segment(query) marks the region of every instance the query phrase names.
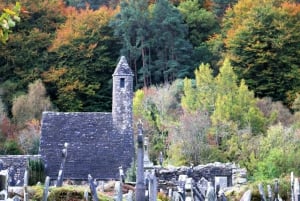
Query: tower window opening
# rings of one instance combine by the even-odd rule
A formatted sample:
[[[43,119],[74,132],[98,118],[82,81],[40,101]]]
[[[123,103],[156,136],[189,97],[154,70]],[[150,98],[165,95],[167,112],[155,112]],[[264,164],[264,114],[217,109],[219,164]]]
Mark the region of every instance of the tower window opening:
[[[124,88],[125,86],[125,78],[120,78],[120,88]]]

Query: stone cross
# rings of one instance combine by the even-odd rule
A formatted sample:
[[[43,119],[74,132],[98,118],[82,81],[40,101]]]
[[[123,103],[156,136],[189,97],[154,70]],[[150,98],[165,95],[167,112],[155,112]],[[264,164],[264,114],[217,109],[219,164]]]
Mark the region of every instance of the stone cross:
[[[62,160],[60,168],[58,175],[56,186],[61,187],[63,182],[64,168],[67,156],[67,153],[68,143],[64,143],[64,148],[62,150]]]
[[[138,132],[137,141],[138,145],[137,154],[137,169],[136,188],[136,197],[135,201],[145,201],[145,193],[144,174],[144,149],[143,130],[141,121],[138,125]]]
[[[42,201],[47,201],[48,195],[49,190],[50,178],[48,175],[45,180],[44,190],[43,193],[43,197]]]

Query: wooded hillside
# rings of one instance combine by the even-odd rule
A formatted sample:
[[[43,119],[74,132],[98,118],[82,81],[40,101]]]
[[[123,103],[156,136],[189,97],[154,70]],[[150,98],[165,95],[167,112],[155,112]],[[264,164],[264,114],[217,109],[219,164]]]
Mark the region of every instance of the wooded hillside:
[[[89,1],[90,5],[78,0],[22,0],[19,16],[21,21],[7,29],[3,20],[0,28],[9,34],[0,46],[1,139],[0,152],[4,154],[36,153],[38,146],[40,119],[42,110],[73,111],[111,111],[111,76],[121,54],[126,57],[134,73],[135,98],[134,103],[136,119],[142,119],[151,141],[151,157],[154,161],[162,151],[166,159],[176,164],[203,163],[217,160],[228,161],[238,161],[257,177],[264,175],[278,176],[288,170],[299,168],[299,164],[292,158],[299,157],[299,133],[300,49],[300,2],[295,0],[191,0],[176,1],[160,0],[155,1],[137,0],[105,1]],[[15,2],[7,0],[0,0],[0,8],[14,8]],[[263,171],[272,171],[266,167],[275,166],[280,163],[285,165],[283,170],[277,168],[268,174]]]

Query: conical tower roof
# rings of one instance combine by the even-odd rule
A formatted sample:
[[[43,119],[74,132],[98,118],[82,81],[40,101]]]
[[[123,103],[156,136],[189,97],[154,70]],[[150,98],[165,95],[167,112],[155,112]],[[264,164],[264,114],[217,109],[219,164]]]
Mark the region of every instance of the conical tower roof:
[[[128,75],[129,75],[133,76],[133,73],[131,69],[128,64],[126,59],[125,56],[121,56],[120,60],[113,74],[113,76]]]

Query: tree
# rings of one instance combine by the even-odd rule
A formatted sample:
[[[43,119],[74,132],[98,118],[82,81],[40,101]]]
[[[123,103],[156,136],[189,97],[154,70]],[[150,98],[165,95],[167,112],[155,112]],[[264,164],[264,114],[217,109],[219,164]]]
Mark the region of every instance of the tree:
[[[152,76],[153,83],[157,83],[162,82],[167,83],[173,81],[177,78],[183,78],[187,76],[192,72],[193,68],[190,64],[190,56],[192,52],[192,47],[188,40],[186,39],[187,35],[187,27],[184,23],[183,19],[178,9],[172,5],[169,1],[165,0],[159,0],[154,6],[152,13],[152,19],[151,24],[153,36],[152,37],[152,43],[153,51],[155,52],[154,63],[153,67],[151,68],[151,72],[153,72],[153,78]]]
[[[120,11],[112,22],[111,24],[114,28],[114,34],[119,37],[120,37],[122,46],[121,54],[125,56],[128,60],[129,64],[133,69],[135,77],[135,86],[139,87],[140,85],[147,86],[151,84],[149,68],[149,64],[151,60],[151,54],[150,41],[151,33],[149,27],[150,20],[148,6],[149,2],[146,0],[123,0],[120,4]],[[142,75],[143,78],[139,79],[138,76],[139,71]],[[143,83],[141,85],[140,81]]]
[[[254,90],[256,96],[261,97],[269,96],[275,101],[281,101],[287,105],[291,105],[295,97],[295,93],[299,90],[300,83],[299,76],[299,70],[300,64],[298,59],[299,55],[299,47],[300,35],[298,31],[300,27],[300,5],[293,3],[282,3],[270,0],[262,4],[258,2],[249,7],[245,8],[242,4],[244,1],[239,2],[227,16],[226,21],[229,28],[227,32],[227,38],[225,39],[228,55],[234,67],[235,72],[239,75],[239,80],[243,78],[251,90]],[[241,8],[247,9],[247,15],[243,15],[243,20],[238,14]]]
[[[21,9],[20,3],[18,2],[17,1],[13,9],[6,8],[2,10],[5,12],[1,13],[0,20],[0,25],[1,23],[0,30],[0,41],[5,44],[9,37],[9,32],[10,32],[12,27],[15,27],[16,23],[16,22],[20,22],[20,18],[19,16]]]
[[[231,7],[237,2],[239,1],[237,0],[212,0],[213,7],[213,11],[217,17],[222,18],[227,9]]]
[[[49,55],[48,50],[54,35],[57,28],[64,20],[64,3],[60,0],[55,0],[51,1],[45,0],[22,0],[22,11],[20,15],[22,22],[17,24],[12,33],[10,33],[10,39],[7,41],[5,46],[0,46],[0,86],[3,92],[2,97],[3,102],[7,108],[8,116],[12,116],[11,111],[13,99],[16,96],[26,93],[28,85],[38,79],[41,79],[42,72],[50,67],[50,64],[48,58]],[[11,2],[10,0],[1,0],[0,4],[4,5]]]
[[[111,76],[115,67],[117,59],[119,56],[118,52],[119,48],[116,38],[113,37],[113,31],[108,24],[111,19],[115,14],[114,10],[104,7],[95,11],[88,8],[79,11],[73,8],[69,8],[66,22],[59,29],[51,47],[51,55],[50,60],[53,60],[51,68],[47,71],[43,73],[43,79],[45,82],[52,100],[59,110],[64,111],[107,111],[111,110]]]
[[[215,15],[210,11],[204,8],[204,5],[198,1],[194,0],[182,1],[178,7],[180,12],[183,16],[184,21],[188,27],[188,38],[192,45],[194,50],[192,57],[192,61],[195,61],[196,65],[200,63],[212,63],[212,54],[209,50],[206,41],[214,34],[218,33],[220,30],[219,23]]]
[[[50,110],[52,106],[49,97],[46,96],[46,90],[44,85],[41,80],[36,80],[35,82],[29,85],[28,90],[28,94],[25,94],[18,97],[14,99],[13,104],[12,110],[13,118],[15,122],[18,126],[24,126],[24,123],[35,119],[37,120],[41,120],[42,114],[43,111]]]

